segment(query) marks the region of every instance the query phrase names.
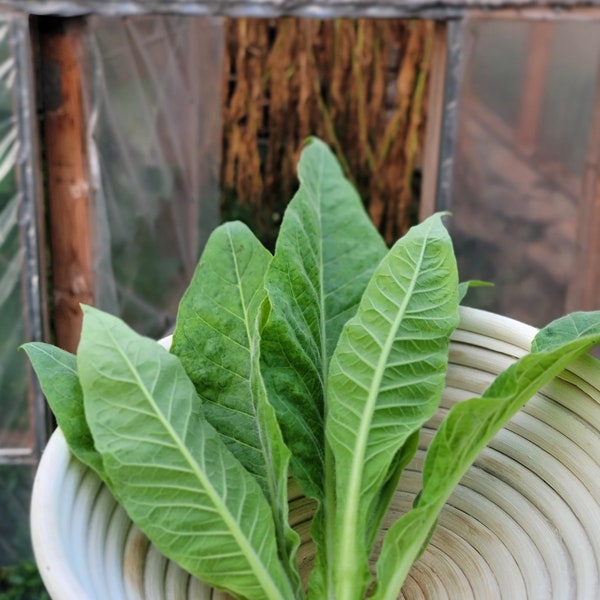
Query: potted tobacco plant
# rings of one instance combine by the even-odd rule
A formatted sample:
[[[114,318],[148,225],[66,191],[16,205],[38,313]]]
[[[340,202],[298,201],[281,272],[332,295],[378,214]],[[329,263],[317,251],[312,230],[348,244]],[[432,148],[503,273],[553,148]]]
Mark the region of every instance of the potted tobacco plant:
[[[116,318],[87,306],[77,356],[39,342],[24,345],[61,429],[50,444],[68,446],[74,458],[62,459],[60,476],[49,457],[42,460],[34,493],[33,535],[42,574],[54,598],[186,597],[192,587],[131,593],[126,583],[136,559],[98,547],[100,539],[117,536],[122,551],[130,518],[162,555],[212,587],[239,598],[281,600],[302,598],[352,600],[368,597],[383,600],[398,598],[412,566],[428,545],[444,505],[480,453],[526,401],[600,340],[600,313],[577,313],[556,321],[536,335],[529,352],[502,340],[476,354],[470,373],[485,372],[485,388],[439,408],[444,389],[459,389],[453,368],[479,344],[473,323],[483,322],[487,333],[511,328],[510,322],[458,307],[469,283],[460,284],[451,241],[439,214],[415,227],[389,250],[369,220],[358,197],[327,147],[315,138],[307,143],[299,164],[300,187],[285,213],[274,255],[264,248],[245,225],[235,222],[220,226],[211,236],[180,307],[170,350],[134,332]],[[43,548],[48,524],[59,517],[44,512],[44,486],[39,480],[59,482],[61,493],[74,499],[67,520],[75,520],[77,500],[88,496],[92,507],[116,498],[121,510],[117,525],[97,523],[91,511],[81,517],[86,551],[102,558],[85,567],[79,550],[54,551],[77,568],[58,568]],[[421,455],[428,445],[419,480],[396,519],[396,503],[409,464]],[[310,510],[310,532],[297,526],[288,501],[298,485]],[[503,354],[506,369],[499,372],[485,363],[494,352]],[[97,562],[115,562],[113,576],[98,576]],[[193,597],[211,598],[210,589],[197,583]],[[592,598],[599,590],[594,577],[583,593]],[[600,494],[593,493],[586,507],[597,512]],[[585,361],[593,382],[596,365],[589,356]],[[299,554],[299,546],[310,536],[310,552]],[[77,470],[77,483],[69,483],[66,470]],[[426,430],[432,433],[426,443],[418,436]],[[56,529],[56,538],[76,525]],[[590,415],[599,410],[591,399]]]

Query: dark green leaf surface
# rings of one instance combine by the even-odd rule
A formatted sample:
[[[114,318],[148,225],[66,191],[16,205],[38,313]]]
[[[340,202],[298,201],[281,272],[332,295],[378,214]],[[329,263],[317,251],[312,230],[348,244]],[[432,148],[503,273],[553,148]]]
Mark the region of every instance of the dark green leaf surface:
[[[334,156],[324,143],[316,139],[309,142],[302,154],[299,166],[300,189],[288,206],[281,227],[274,258],[267,275],[266,286],[272,306],[272,314],[263,334],[263,368],[269,396],[278,413],[285,437],[293,452],[292,465],[294,475],[307,494],[319,499],[325,497],[323,476],[325,464],[324,431],[324,390],[329,361],[345,321],[354,314],[362,293],[374,269],[386,252],[385,244],[369,219],[356,192],[344,176]]]
[[[412,230],[395,245],[377,269],[365,292],[356,316],[350,320],[344,329],[332,360],[329,377],[327,438],[335,458],[337,513],[336,517],[335,582],[338,598],[361,598],[369,580],[367,539],[372,537],[366,529],[376,500],[391,473],[396,477],[395,466],[400,450],[436,409],[443,389],[448,355],[449,336],[458,324],[458,286],[457,271],[451,242],[438,214]]]
[[[300,540],[288,524],[287,484],[289,452],[283,441],[273,408],[268,403],[260,369],[260,332],[269,313],[269,306],[264,288],[264,276],[272,257],[245,225],[236,222],[223,225],[215,230],[209,239],[193,279],[180,304],[171,352],[179,357],[203,402],[205,417],[217,430],[228,447],[260,484],[273,510],[281,553],[288,558],[288,573],[300,589],[300,578],[296,572],[294,556]]]
[[[179,357],[203,402],[206,417],[222,436],[228,447],[246,468],[255,475],[265,490],[268,468],[259,433],[253,391],[255,363],[258,359],[253,340],[255,323],[265,297],[264,276],[272,257],[245,225],[237,222],[222,225],[211,234],[192,280],[180,303],[171,351]]]
[[[273,518],[263,492],[255,479],[228,450],[215,430],[203,417],[199,399],[179,360],[151,340],[138,335],[117,319],[85,306],[84,325],[77,358],[77,365],[84,396],[86,416],[98,450],[102,455],[104,466],[128,513],[162,552],[202,579],[241,597],[282,599],[294,598],[294,593],[278,558]]]

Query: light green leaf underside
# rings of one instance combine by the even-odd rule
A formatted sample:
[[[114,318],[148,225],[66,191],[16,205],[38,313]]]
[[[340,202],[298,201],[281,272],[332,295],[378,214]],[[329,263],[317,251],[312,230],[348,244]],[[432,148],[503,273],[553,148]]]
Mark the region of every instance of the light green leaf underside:
[[[255,476],[273,510],[281,554],[288,559],[288,574],[300,591],[300,579],[296,571],[294,556],[300,540],[289,525],[287,494],[289,451],[284,443],[274,411],[268,402],[260,368],[260,333],[269,311],[264,284],[264,277],[272,257],[248,228],[240,222],[233,222],[219,227],[210,236],[193,279],[180,304],[171,352],[179,357],[202,400],[206,418],[217,430],[227,446],[249,472]]]
[[[98,450],[102,455],[105,468],[127,512],[162,552],[191,572],[211,584],[242,597],[284,599],[295,597],[278,559],[272,515],[260,486],[227,449],[216,431],[203,417],[199,399],[179,360],[152,341],[138,335],[117,319],[86,306],[77,364],[84,396],[86,416]]]
[[[407,461],[400,451],[411,437],[435,411],[443,389],[450,335],[458,323],[458,285],[456,265],[450,239],[438,214],[412,230],[395,245],[377,269],[365,292],[356,316],[345,326],[331,363],[329,379],[327,439],[332,449],[336,467],[337,512],[336,527],[336,588],[340,598],[361,598],[368,581],[368,553],[365,541],[373,538],[366,529],[382,486],[390,476],[397,477],[394,460]]]
[[[83,463],[90,467],[108,484],[101,457],[95,448],[92,436],[85,418],[83,394],[77,372],[76,357],[70,353],[49,344],[38,342],[32,342],[23,346],[40,382],[42,390],[55,416],[58,425],[62,431],[73,455]]]
[[[416,508],[405,515],[386,534],[380,558],[377,565],[378,584],[374,599],[379,600],[395,600],[413,562],[418,556],[447,499],[464,474],[491,439],[524,404],[531,397],[576,358],[600,342],[600,313],[595,312],[575,318],[576,326],[564,328],[564,323],[558,323],[562,343],[556,343],[555,336],[548,352],[539,350],[522,358],[498,376],[481,398],[475,398],[461,402],[451,409],[432,441],[426,457],[423,472],[423,488]],[[543,331],[539,335],[543,341],[546,335]],[[556,323],[549,326],[551,331]]]
[[[386,252],[386,246],[369,219],[356,192],[345,178],[337,161],[325,144],[316,139],[310,141],[302,153],[299,165],[300,188],[288,206],[281,227],[274,258],[267,275],[266,285],[273,312],[263,334],[263,371],[270,398],[277,411],[286,439],[293,452],[292,465],[294,474],[306,493],[319,499],[324,497],[323,475],[325,466],[324,431],[324,390],[329,360],[345,322],[355,311],[362,293],[375,267]]]
[[[582,312],[575,312],[557,319],[539,331],[532,342],[531,352],[546,352],[551,351],[567,342],[579,338],[583,338],[591,334],[598,329],[598,324],[600,321],[600,311]]]

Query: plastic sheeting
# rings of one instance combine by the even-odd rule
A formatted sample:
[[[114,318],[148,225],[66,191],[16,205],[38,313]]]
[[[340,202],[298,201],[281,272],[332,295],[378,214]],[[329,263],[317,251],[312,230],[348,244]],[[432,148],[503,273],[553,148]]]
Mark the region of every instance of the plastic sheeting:
[[[285,15],[322,18],[345,17],[396,18],[420,16],[431,18],[447,18],[458,16],[466,7],[479,8],[489,6],[501,6],[530,5],[532,0],[512,0],[508,2],[499,2],[499,0],[447,0],[443,3],[436,0],[270,0],[254,0],[250,1],[234,0],[0,0],[0,8],[8,8],[43,15],[52,14],[71,16],[92,13],[112,16],[157,13],[174,13],[192,15],[217,15],[271,17]],[[571,0],[553,0],[552,6],[571,5]]]
[[[540,326],[565,313],[582,308],[576,294],[584,269],[589,256],[579,256],[581,242],[587,223],[584,179],[588,168],[597,169],[595,144],[599,134],[593,112],[599,101],[597,82],[600,64],[600,22],[554,21],[545,22],[492,19],[468,21],[465,33],[469,41],[460,96],[451,205],[451,223],[462,279],[482,279],[494,282],[495,288],[472,291],[471,303]],[[600,297],[600,289],[591,289],[597,301]]]
[[[95,208],[96,297],[100,307],[120,315],[145,334],[160,337],[173,322],[176,306],[190,279],[207,236],[218,223],[218,187],[221,125],[222,29],[220,20],[196,17],[156,16],[124,19],[98,17],[89,19],[88,51],[91,69],[87,97],[90,117],[89,129]],[[36,219],[36,187],[40,184],[35,163],[33,92],[27,16],[0,15],[0,340],[0,564],[10,564],[29,558],[28,507],[33,464],[43,441],[46,424],[42,398],[29,376],[25,355],[17,349],[26,340],[41,339],[42,313],[38,249],[43,233]]]
[[[38,244],[39,240],[37,179],[38,173],[35,168],[33,92],[28,19],[21,15],[0,15],[0,519],[0,565],[17,563],[31,559],[29,535],[29,500],[35,461],[44,439],[46,415],[42,397],[34,382],[30,381],[24,353],[18,351],[19,345],[28,340],[41,338],[42,319]]]
[[[0,341],[0,434],[0,462],[25,456],[30,453],[33,445],[33,417],[28,399],[27,371],[24,354],[17,349],[27,338],[25,316],[27,308],[26,287],[26,245],[23,233],[22,220],[26,210],[25,201],[32,201],[24,196],[19,174],[20,165],[27,157],[23,156],[22,132],[19,126],[18,108],[20,91],[17,87],[17,62],[13,23],[11,18],[0,16]]]
[[[221,136],[221,94],[223,47],[223,23],[217,18],[165,16],[123,18],[90,18],[88,42],[92,66],[89,94],[93,184],[97,230],[96,249],[96,299],[98,306],[120,316],[142,333],[155,337],[163,335],[173,324],[177,305],[192,276],[202,247],[219,220],[219,172]]]

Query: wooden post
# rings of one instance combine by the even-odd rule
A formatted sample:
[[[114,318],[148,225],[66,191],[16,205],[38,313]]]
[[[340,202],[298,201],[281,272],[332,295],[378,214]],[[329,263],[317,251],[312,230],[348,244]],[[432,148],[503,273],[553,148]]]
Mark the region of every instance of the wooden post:
[[[574,264],[578,266],[573,271],[573,276],[568,289],[566,304],[566,311],[571,312],[577,310],[595,310],[600,308],[600,128],[600,59],[597,70],[593,113],[584,170],[582,186],[582,196],[579,209],[578,225],[576,242],[577,246]]]
[[[419,217],[421,221],[436,211],[436,198],[439,169],[440,153],[443,119],[446,70],[447,64],[447,47],[448,39],[446,22],[435,22],[434,35],[432,49],[430,81],[423,162],[423,179]]]
[[[542,104],[546,91],[546,82],[550,57],[550,45],[555,23],[547,21],[537,21],[532,24],[529,39],[528,52],[522,84],[522,94],[519,118],[517,126],[516,136],[520,151],[530,154],[534,152],[537,140],[542,110]]]
[[[82,93],[82,37],[84,21],[77,19],[50,19],[39,19],[40,52],[42,61],[44,150],[46,166],[54,310],[54,327],[57,345],[71,352],[75,351],[79,340],[82,321],[82,314],[79,303],[94,304],[94,286],[92,244],[92,211],[88,171],[88,157],[86,145],[86,124]]]

